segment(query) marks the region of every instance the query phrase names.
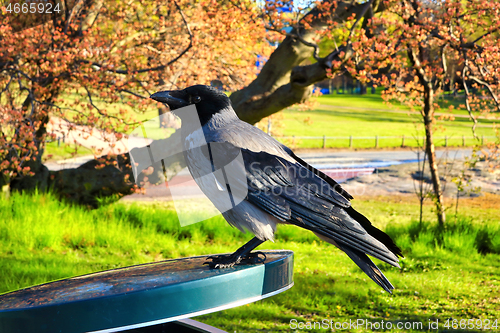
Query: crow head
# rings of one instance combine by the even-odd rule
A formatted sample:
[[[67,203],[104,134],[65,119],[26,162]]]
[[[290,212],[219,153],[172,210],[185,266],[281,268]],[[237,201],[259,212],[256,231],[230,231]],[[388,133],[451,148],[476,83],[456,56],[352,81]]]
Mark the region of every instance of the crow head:
[[[229,98],[221,91],[209,86],[201,85],[195,85],[182,90],[164,91],[157,92],[149,97],[167,105],[174,114],[183,119],[182,111],[176,111],[176,110],[195,103],[200,122],[202,126],[208,122],[214,115],[222,112],[231,108],[231,104]]]

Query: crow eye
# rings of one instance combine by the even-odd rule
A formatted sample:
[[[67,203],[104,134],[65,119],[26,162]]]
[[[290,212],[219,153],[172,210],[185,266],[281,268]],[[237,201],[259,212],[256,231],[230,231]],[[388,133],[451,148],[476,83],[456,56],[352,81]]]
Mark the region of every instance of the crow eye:
[[[199,96],[194,96],[192,99],[193,102],[196,103],[200,102],[201,101],[201,97]]]

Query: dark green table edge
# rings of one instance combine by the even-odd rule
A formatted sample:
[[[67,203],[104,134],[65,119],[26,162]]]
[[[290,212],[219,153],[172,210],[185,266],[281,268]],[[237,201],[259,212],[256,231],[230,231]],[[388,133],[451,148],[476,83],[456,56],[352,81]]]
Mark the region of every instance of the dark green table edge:
[[[254,302],[281,293],[293,286],[293,251],[263,251],[269,254],[281,254],[280,259],[268,261],[264,264],[240,266],[229,269],[222,274],[203,279],[174,284],[163,287],[88,300],[83,300],[61,304],[24,309],[0,310],[0,332],[7,333],[35,332],[40,333],[72,333],[89,332],[96,333],[119,332],[189,318],[223,310]],[[207,256],[198,256],[184,259],[205,258]],[[197,311],[188,311],[195,307]],[[177,301],[169,304],[172,299]],[[171,315],[177,310],[177,315]]]

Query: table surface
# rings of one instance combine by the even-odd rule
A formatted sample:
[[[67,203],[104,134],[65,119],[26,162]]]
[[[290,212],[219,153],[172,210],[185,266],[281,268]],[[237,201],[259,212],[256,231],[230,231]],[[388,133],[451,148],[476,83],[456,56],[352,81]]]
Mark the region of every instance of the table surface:
[[[277,251],[263,251],[267,256],[263,264],[241,265],[225,269],[211,269],[204,265],[207,256],[202,256],[170,260],[110,270],[52,282],[0,295],[0,332],[6,333],[17,332],[66,332],[70,333],[89,332],[117,332],[191,317],[250,303],[286,290],[293,285],[293,251],[281,250]]]

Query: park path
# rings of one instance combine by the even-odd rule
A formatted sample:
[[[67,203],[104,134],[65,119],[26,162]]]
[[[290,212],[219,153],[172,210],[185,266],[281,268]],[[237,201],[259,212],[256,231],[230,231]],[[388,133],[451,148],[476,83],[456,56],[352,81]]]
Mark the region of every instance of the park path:
[[[349,192],[354,195],[387,195],[391,193],[412,193],[414,185],[410,174],[415,171],[414,169],[419,156],[417,151],[407,150],[378,150],[374,151],[351,151],[329,152],[320,151],[310,152],[297,152],[298,156],[310,164],[319,169],[340,183]],[[204,195],[194,181],[186,168],[168,182],[158,185],[147,186],[145,194],[134,194],[124,197],[120,201],[166,201],[204,198]],[[461,161],[472,154],[472,149],[440,149],[435,152],[439,159],[450,161]],[[405,165],[410,166],[411,172],[406,172],[404,177],[395,172],[389,177],[385,171],[383,176],[379,176],[378,170],[385,170],[395,167],[407,169]]]
[[[410,150],[385,150],[363,151],[299,151],[298,155],[309,163],[340,182],[344,182],[350,179],[370,179],[370,175],[379,169],[390,166],[415,162],[418,156],[416,151]],[[54,133],[59,137],[65,137],[67,142],[80,144],[93,150],[96,156],[111,153],[125,153],[129,148],[147,146],[152,140],[132,136],[119,140],[113,135],[85,126],[75,126],[60,118],[51,118],[48,129],[49,133]],[[129,201],[172,200],[172,191],[174,191],[177,198],[190,199],[204,196],[186,169],[184,169],[167,183],[155,186],[151,186],[147,189],[146,194],[139,194],[129,195],[121,200]],[[77,167],[93,159],[95,155],[90,155],[57,162],[49,162],[45,164],[51,171]],[[462,159],[472,153],[470,149],[437,150],[437,158],[443,158],[446,154],[454,159]],[[347,188],[352,187],[346,183]],[[363,181],[364,186],[368,185]]]
[[[417,161],[418,155],[416,150],[384,150],[362,151],[299,151],[298,155],[312,165],[321,170],[337,181],[343,183],[347,190],[357,194],[384,194],[392,192],[407,193],[412,191],[413,183],[410,179],[396,181],[396,177],[387,182],[380,177],[378,171],[388,167],[406,164],[413,164]],[[68,122],[59,118],[51,118],[48,128],[49,133],[54,133],[59,137],[65,137],[66,142],[79,144],[92,150],[96,156],[111,153],[117,154],[127,152],[130,148],[147,146],[152,140],[131,136],[119,140],[113,135],[86,126],[72,125]],[[203,198],[204,196],[186,169],[184,169],[168,182],[155,186],[148,187],[145,194],[135,194],[124,197],[123,201],[170,201],[174,198],[179,199],[186,199]],[[49,162],[45,164],[50,170],[58,170],[77,167],[94,158],[94,154],[56,162]],[[436,152],[438,158],[445,158],[453,160],[462,160],[471,154],[471,149],[440,149]]]

